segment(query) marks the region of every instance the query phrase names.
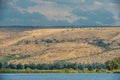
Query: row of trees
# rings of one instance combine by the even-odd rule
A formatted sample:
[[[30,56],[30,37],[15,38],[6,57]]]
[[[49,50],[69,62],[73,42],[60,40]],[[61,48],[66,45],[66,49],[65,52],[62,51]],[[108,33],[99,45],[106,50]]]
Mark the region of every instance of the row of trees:
[[[9,64],[3,63],[5,64],[0,63],[0,69],[3,68],[18,69],[18,70],[21,69],[30,69],[28,68],[32,69],[45,70],[51,70],[66,69],[72,69],[79,70],[88,69],[89,70],[98,69],[96,70],[105,69],[111,70],[116,69],[120,69],[120,58],[117,58],[111,61],[108,61],[104,64],[97,63],[89,64],[80,64],[72,63],[58,62],[51,64],[23,64],[25,65],[19,64]]]
[[[106,67],[102,64],[97,63],[90,65],[91,64],[86,65],[88,64],[81,64],[71,63],[57,62],[58,63],[48,64],[23,64],[25,65],[19,64],[11,64],[5,65],[1,63],[0,64],[0,68],[4,68],[17,69],[29,69],[27,68],[34,69],[45,70],[49,70],[62,69],[71,69],[82,70],[86,68],[88,68],[90,70],[97,69],[101,69]]]

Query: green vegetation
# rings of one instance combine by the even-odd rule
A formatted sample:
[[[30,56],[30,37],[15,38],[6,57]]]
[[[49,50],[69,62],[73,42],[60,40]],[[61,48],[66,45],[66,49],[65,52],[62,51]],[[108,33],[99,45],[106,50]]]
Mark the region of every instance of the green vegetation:
[[[100,47],[102,47],[106,49],[109,49],[109,45],[112,43],[106,43],[105,44],[104,39],[97,39],[90,43],[90,44]]]
[[[2,63],[0,63],[0,70],[2,67]]]
[[[45,70],[31,69],[23,69],[19,70],[15,69],[1,69],[0,72],[3,73],[78,73],[79,71],[78,70],[68,69],[54,70]]]
[[[0,73],[120,73],[120,70],[111,70],[103,69],[99,70],[95,69],[91,70],[86,69],[82,70],[68,69],[52,70],[46,70],[32,69],[27,68],[29,69],[19,69],[21,70],[15,69],[11,69],[7,68],[9,69],[0,69]]]
[[[107,73],[105,72],[109,73],[113,72],[116,73],[120,73],[120,57],[118,58],[113,59],[115,60],[108,61],[104,64],[97,63],[89,64],[80,64],[72,63],[58,62],[51,64],[23,64],[25,65],[19,64],[14,64],[0,63],[0,72],[3,73],[96,73],[94,72],[101,73]]]
[[[116,69],[120,69],[120,58],[115,58],[114,60],[108,61],[105,63],[107,69],[110,70]]]
[[[18,55],[13,54],[9,55],[5,57],[4,57],[1,59],[0,60],[1,63],[8,62],[8,61],[17,59],[20,60],[18,59],[23,59],[29,57],[29,55]]]

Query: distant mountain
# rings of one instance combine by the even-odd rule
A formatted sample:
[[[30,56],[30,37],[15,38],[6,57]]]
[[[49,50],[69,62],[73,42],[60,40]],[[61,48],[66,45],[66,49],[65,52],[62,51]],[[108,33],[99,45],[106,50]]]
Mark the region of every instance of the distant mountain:
[[[114,27],[112,28],[116,27],[120,27],[120,26],[112,26],[110,25],[106,26],[102,25],[104,26],[100,25],[92,25],[88,26],[84,25],[80,26],[81,25],[74,25],[60,26],[19,26],[15,25],[17,26],[0,26],[0,28],[99,28],[97,27],[101,28],[108,27]]]

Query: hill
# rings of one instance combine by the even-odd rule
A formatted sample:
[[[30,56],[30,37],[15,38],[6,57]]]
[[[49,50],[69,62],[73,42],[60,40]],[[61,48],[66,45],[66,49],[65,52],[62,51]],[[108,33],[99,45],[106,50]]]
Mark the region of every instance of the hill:
[[[89,63],[89,64],[98,62],[99,63],[103,63],[109,60],[111,60],[117,57],[120,57],[120,28],[116,27],[117,28],[55,28],[57,29],[51,28],[52,29],[47,28],[47,29],[34,28],[28,29],[30,28],[0,28],[0,62],[19,63],[25,64],[32,63],[37,63],[35,64],[42,63],[51,63],[59,61],[62,61],[76,63]]]

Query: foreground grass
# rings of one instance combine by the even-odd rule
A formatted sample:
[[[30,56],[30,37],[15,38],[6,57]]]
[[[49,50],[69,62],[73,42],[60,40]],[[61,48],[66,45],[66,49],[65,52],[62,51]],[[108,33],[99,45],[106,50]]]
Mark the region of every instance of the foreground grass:
[[[69,69],[57,70],[43,70],[33,69],[35,70],[29,69],[24,69],[20,70],[14,69],[0,69],[0,73],[78,73],[78,70]]]
[[[88,69],[80,70],[68,69],[54,70],[40,70],[34,69],[36,70],[28,69],[24,69],[20,70],[14,69],[0,69],[0,73],[120,73],[120,70],[109,70],[103,69],[99,70],[93,69],[95,70],[86,70]]]

